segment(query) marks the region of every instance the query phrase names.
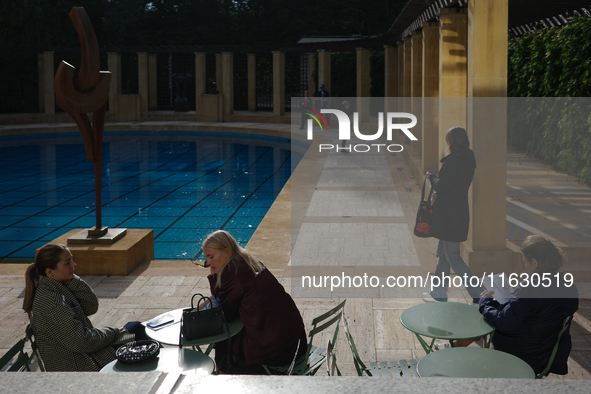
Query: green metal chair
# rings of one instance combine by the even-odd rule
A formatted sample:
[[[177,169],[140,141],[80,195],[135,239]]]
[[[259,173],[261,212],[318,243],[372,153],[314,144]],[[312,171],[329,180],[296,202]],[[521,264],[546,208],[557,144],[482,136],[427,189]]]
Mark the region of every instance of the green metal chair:
[[[329,339],[327,340],[326,355],[326,363],[328,376],[342,376],[342,375],[337,365],[336,360],[336,356],[334,350],[335,344]]]
[[[297,359],[291,365],[277,366],[263,366],[269,375],[314,375],[326,359],[326,349],[320,348],[313,345],[313,337],[332,326],[336,323],[331,343],[335,345],[339,330],[339,325],[343,312],[346,300],[339,304],[339,305],[327,312],[313,319],[312,324],[312,329],[310,330],[307,351],[305,355]]]
[[[38,348],[35,341],[34,334],[32,328],[30,324],[28,324],[26,328],[25,335],[25,339],[29,341],[31,345],[31,348],[33,353],[31,357],[32,358],[36,358],[39,368],[40,371],[44,372],[46,371],[44,367],[44,365],[39,353]]]
[[[346,337],[352,353],[355,367],[359,376],[363,376],[365,372],[366,376],[387,377],[418,377],[416,366],[418,362],[414,359],[406,360],[401,360],[397,363],[396,361],[370,362],[370,366],[369,368],[364,364],[359,355],[353,338],[349,330],[347,320],[343,314],[343,325]]]
[[[557,352],[562,334],[569,328],[570,324],[571,316],[567,316],[563,322],[562,327],[558,335],[557,341],[554,347],[547,365],[543,371],[536,375],[536,379],[541,379],[549,375],[549,372],[552,365]]]
[[[30,371],[29,362],[31,358],[24,350],[25,339],[22,339],[16,343],[5,355],[0,358],[0,371],[14,372],[17,371]]]

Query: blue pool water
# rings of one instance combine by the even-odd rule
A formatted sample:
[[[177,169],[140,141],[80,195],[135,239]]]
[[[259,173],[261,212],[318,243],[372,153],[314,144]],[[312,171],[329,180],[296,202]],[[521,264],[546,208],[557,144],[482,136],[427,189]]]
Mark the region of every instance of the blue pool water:
[[[290,176],[292,167],[289,140],[265,136],[263,140],[227,133],[222,134],[169,132],[152,133],[147,132],[127,136],[122,133],[106,133],[103,149],[102,225],[112,227],[154,229],[156,259],[187,259],[196,255],[205,236],[216,229],[227,229],[244,247]],[[93,163],[87,161],[78,132],[48,136],[4,137],[0,142],[0,259],[33,259],[37,248],[73,229],[87,228],[95,226],[95,201]]]

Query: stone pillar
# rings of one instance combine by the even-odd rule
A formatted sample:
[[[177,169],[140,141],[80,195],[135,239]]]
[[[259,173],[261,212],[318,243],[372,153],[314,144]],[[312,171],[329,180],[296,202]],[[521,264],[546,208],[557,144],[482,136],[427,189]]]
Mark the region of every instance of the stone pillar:
[[[113,115],[118,115],[118,97],[121,93],[121,63],[120,56],[118,53],[110,52],[108,54],[108,68],[112,75],[109,93],[109,113]]]
[[[412,44],[411,39],[412,38],[408,37],[403,40],[403,77],[404,81],[403,94],[406,98],[412,97]],[[410,110],[410,107],[405,105],[406,110]]]
[[[195,108],[197,116],[203,115],[203,108],[202,95],[206,93],[207,89],[206,72],[206,53],[202,52],[194,53],[195,59],[195,88],[196,108]]]
[[[215,55],[216,63],[216,70],[215,77],[216,87],[219,93],[222,94],[223,92],[223,77],[222,54],[217,54]]]
[[[148,75],[149,81],[148,110],[154,111],[157,110],[157,59],[156,54],[150,54],[148,57]]]
[[[222,55],[223,70],[222,77],[222,89],[224,89],[220,92],[224,95],[223,100],[224,121],[229,121],[230,117],[233,113],[234,103],[233,80],[233,53],[227,52],[223,52]]]
[[[149,87],[148,64],[148,56],[146,52],[140,52],[137,54],[138,58],[138,92],[140,96],[140,119],[147,119],[149,96]]]
[[[44,86],[44,103],[45,115],[55,115],[55,104],[54,81],[54,51],[45,51],[43,54],[43,62],[44,76],[43,80]]]
[[[439,62],[439,26],[438,22],[428,22],[423,24],[423,74],[422,93],[423,99],[422,146],[422,166],[423,174],[427,171],[437,174],[439,167]]]
[[[356,48],[357,57],[356,76],[357,83],[356,87],[357,103],[357,111],[359,115],[359,122],[369,122],[369,106],[368,99],[370,96],[370,86],[371,82],[370,71],[370,50],[365,48]]]
[[[256,58],[255,54],[247,54],[247,65],[248,71],[247,69],[248,87],[248,112],[255,112],[256,110]]]
[[[440,17],[439,21],[440,33],[439,94],[442,99],[440,103],[439,114],[439,158],[444,157],[447,145],[445,141],[445,134],[449,128],[456,126],[466,127],[466,104],[467,82],[467,16],[466,9],[447,8],[440,10]]]
[[[331,51],[322,50],[318,50],[318,84],[325,84],[325,89],[331,93]],[[310,96],[313,97],[316,92],[310,92]]]
[[[313,53],[309,53],[308,56],[309,67],[308,84],[308,92],[310,97],[314,97],[314,96],[318,89],[317,90],[316,82],[313,76],[316,72],[316,58]]]
[[[45,89],[44,82],[44,53],[38,53],[38,105],[40,113],[45,113],[45,106],[44,87]]]
[[[402,61],[403,65],[402,72],[403,86],[401,104],[401,112],[411,112],[412,83],[412,45],[410,36],[403,39],[402,50]],[[396,133],[396,141],[404,146],[405,154],[411,153],[411,140],[401,132]]]
[[[274,116],[281,116],[285,115],[285,54],[280,51],[273,51],[273,112]]]
[[[404,44],[400,41],[397,42],[398,72],[398,97],[400,98],[404,97]],[[402,100],[398,100],[399,105],[398,107],[398,111],[402,111]]]
[[[467,93],[468,97],[467,130],[476,157],[477,167],[469,196],[470,212],[470,228],[466,247],[470,266],[477,272],[503,271],[508,272],[512,270],[510,252],[506,247],[506,151],[507,129],[507,54],[508,32],[508,0],[469,0],[468,5],[468,18]]]
[[[385,107],[384,109],[385,113],[390,112],[395,112],[396,98],[398,94],[398,67],[397,50],[396,46],[386,45],[384,46],[385,70],[385,90],[384,94],[385,98]]]
[[[422,75],[423,69],[422,31],[416,31],[412,33],[411,40],[412,55],[411,90],[411,94],[412,98],[411,103],[411,113],[417,117],[417,124],[413,129],[413,133],[418,139],[418,141],[411,141],[412,155],[419,157],[422,153],[422,143],[423,139],[422,134],[422,106],[423,102],[422,97],[422,83],[423,79]]]

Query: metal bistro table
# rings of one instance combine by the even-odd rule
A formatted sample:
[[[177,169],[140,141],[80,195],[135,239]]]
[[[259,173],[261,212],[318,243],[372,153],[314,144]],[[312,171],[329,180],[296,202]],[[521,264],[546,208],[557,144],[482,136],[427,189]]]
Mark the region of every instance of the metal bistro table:
[[[494,328],[485,322],[476,305],[471,305],[452,302],[433,302],[414,306],[407,309],[401,314],[400,321],[403,326],[415,334],[427,354],[433,351],[432,347],[436,339],[440,339],[449,340],[453,347],[453,340],[472,339],[476,339],[494,332]],[[429,344],[421,336],[432,338]],[[490,346],[491,335],[485,347]]]
[[[456,347],[433,352],[425,356],[418,362],[417,369],[419,377],[446,377],[469,378],[520,378],[535,379],[535,374],[532,368],[524,361],[510,354],[496,350],[477,347]]]
[[[158,371],[170,373],[182,373],[192,371],[198,374],[208,375],[214,372],[215,366],[214,361],[204,353],[189,349],[181,348],[161,348],[158,357],[148,362],[133,364],[126,364],[119,361],[115,360],[103,367],[100,372],[129,372],[152,371]]]
[[[180,322],[183,309],[177,309],[162,314],[151,320],[155,320],[169,313],[174,318],[174,322],[159,329],[152,329],[148,326],[146,326],[146,334],[152,339],[167,345],[179,346]],[[182,347],[190,346],[199,351],[201,351],[199,346],[204,345],[208,345],[208,346],[204,354],[209,355],[215,343],[227,340],[227,334],[226,327],[224,324],[224,333],[219,335],[201,338],[189,341],[182,338]],[[233,336],[240,332],[244,326],[239,317],[227,323],[230,331],[230,335]]]

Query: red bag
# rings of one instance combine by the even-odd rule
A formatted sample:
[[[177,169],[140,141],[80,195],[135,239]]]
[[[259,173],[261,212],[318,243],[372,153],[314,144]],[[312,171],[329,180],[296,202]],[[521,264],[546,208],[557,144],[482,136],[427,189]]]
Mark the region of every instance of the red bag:
[[[433,214],[434,209],[431,203],[431,199],[433,192],[432,188],[427,199],[428,200],[424,200],[425,194],[426,182],[427,178],[425,178],[422,189],[421,200],[418,210],[416,218],[416,223],[414,229],[414,233],[416,236],[424,238],[431,237],[430,232],[430,227],[432,222]]]

